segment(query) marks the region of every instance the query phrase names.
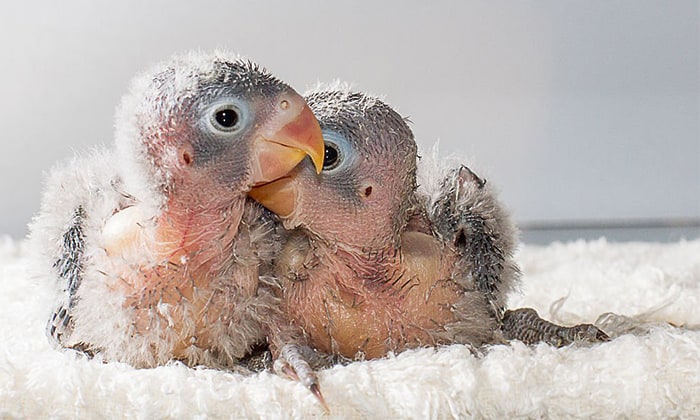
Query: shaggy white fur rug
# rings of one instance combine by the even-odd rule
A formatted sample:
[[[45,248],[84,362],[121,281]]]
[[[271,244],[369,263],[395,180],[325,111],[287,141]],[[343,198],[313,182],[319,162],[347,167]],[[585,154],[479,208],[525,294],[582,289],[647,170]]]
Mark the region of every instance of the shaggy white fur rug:
[[[543,417],[648,418],[700,416],[700,316],[700,239],[669,244],[589,242],[556,243],[546,247],[523,246],[517,258],[525,274],[522,293],[511,297],[510,307],[532,306],[544,317],[562,323],[594,322],[600,314],[610,311],[648,322],[637,335],[624,334],[605,344],[557,349],[544,345],[529,347],[517,342],[492,347],[478,358],[462,345],[410,351],[386,359],[340,366],[320,372],[320,383],[331,412],[326,414],[311,394],[300,385],[267,372],[250,377],[206,369],[191,369],[177,363],[154,369],[137,370],[120,363],[105,363],[51,348],[44,334],[47,295],[37,279],[28,278],[25,245],[0,236],[0,417],[30,418],[286,418],[310,417],[355,418],[506,418]],[[675,328],[660,321],[673,322]]]

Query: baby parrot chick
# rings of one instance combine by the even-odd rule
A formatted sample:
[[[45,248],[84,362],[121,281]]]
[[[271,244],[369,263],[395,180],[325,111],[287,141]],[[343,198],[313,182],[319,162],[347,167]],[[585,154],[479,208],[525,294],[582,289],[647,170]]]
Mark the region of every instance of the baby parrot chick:
[[[416,177],[417,148],[411,131],[402,117],[383,102],[368,95],[341,90],[328,89],[309,93],[306,100],[321,124],[326,144],[323,172],[318,176],[311,165],[302,164],[283,179],[252,189],[250,195],[281,217],[285,227],[292,230],[276,266],[276,273],[283,282],[285,311],[304,330],[312,345],[320,351],[352,358],[373,358],[419,346],[459,343],[475,346],[503,342],[502,322],[504,311],[503,294],[513,286],[519,273],[511,255],[515,245],[515,230],[507,215],[476,175],[465,169],[454,171],[438,183],[438,191],[432,195],[417,190]],[[455,192],[475,199],[477,206],[463,207],[464,199],[453,196]],[[447,196],[460,199],[452,206]],[[474,196],[472,189],[479,190],[482,194]]]
[[[345,91],[321,90],[307,96],[307,101],[321,124],[326,142],[326,154],[322,174],[317,175],[312,166],[302,164],[287,177],[251,190],[251,196],[282,217],[285,228],[296,229],[291,232],[277,264],[277,274],[283,282],[285,311],[305,332],[313,346],[322,352],[338,354],[351,358],[373,358],[412,347],[457,342],[479,345],[499,340],[497,319],[492,316],[483,295],[474,285],[462,284],[452,274],[460,256],[430,233],[406,228],[416,208],[416,145],[411,132],[402,117],[375,97]]]
[[[237,363],[257,344],[268,342],[275,357],[291,352],[303,337],[284,319],[272,286],[263,275],[277,249],[272,222],[261,207],[245,196],[251,188],[282,178],[308,155],[321,168],[324,145],[320,127],[302,96],[255,64],[224,53],[194,53],[175,57],[136,78],[117,111],[114,149],[92,152],[50,172],[40,211],[31,226],[31,238],[43,276],[51,280],[56,292],[55,309],[47,325],[48,336],[60,347],[76,349],[139,367],[153,367],[176,359],[186,364],[236,369]],[[316,378],[308,375],[303,360],[294,367],[309,387]]]

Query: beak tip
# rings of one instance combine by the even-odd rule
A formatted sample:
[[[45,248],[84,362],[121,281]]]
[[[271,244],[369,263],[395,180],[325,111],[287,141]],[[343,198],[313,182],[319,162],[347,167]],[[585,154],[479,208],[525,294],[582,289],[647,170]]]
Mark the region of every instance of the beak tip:
[[[320,174],[323,169],[323,167],[325,156],[325,142],[320,124],[311,110],[307,104],[305,109],[313,123],[309,124],[312,126],[312,133],[309,143],[312,147],[308,150],[308,154],[314,165],[317,174]]]
[[[319,157],[312,157],[313,162],[315,167],[316,173],[317,175],[321,173],[323,169],[323,156]]]

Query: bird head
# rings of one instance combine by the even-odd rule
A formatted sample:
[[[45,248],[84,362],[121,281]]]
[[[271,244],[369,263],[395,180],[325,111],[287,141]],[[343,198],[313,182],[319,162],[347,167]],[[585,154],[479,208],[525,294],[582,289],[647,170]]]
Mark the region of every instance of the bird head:
[[[323,140],[319,125],[303,98],[291,88],[274,77],[254,63],[222,54],[193,54],[178,56],[136,79],[129,94],[123,100],[117,119],[117,146],[125,166],[124,176],[135,184],[144,184],[147,190],[142,196],[153,195],[162,199],[159,205],[177,202],[195,208],[209,208],[243,198],[250,188],[273,181],[284,176],[309,154],[314,166],[321,168],[323,156]]]
[[[389,106],[375,97],[342,89],[319,89],[306,94],[306,99],[322,128],[325,144],[325,154],[321,174],[316,174],[310,162],[304,162],[285,178],[251,189],[250,196],[283,218],[286,228],[304,227],[319,237],[331,243],[366,249],[384,248],[397,245],[402,230],[406,223],[415,186],[417,148],[412,133],[404,119]]]

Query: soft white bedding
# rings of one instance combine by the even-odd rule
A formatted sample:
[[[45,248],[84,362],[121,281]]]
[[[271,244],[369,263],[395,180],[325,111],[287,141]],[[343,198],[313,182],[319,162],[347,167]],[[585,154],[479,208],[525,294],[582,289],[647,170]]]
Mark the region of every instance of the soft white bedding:
[[[320,382],[331,412],[326,414],[311,394],[300,385],[267,372],[250,377],[206,369],[191,369],[177,363],[155,369],[138,370],[119,363],[105,363],[51,348],[44,334],[48,297],[40,279],[29,278],[24,243],[0,236],[0,417],[30,418],[251,418],[316,417],[410,418],[615,417],[646,418],[675,417],[700,417],[700,284],[700,240],[664,244],[648,243],[610,243],[604,240],[557,243],[544,247],[522,246],[517,258],[524,272],[522,293],[511,296],[510,307],[532,306],[545,318],[562,323],[594,322],[601,313],[612,312],[648,322],[639,335],[622,335],[605,344],[557,349],[544,345],[528,347],[520,343],[492,347],[480,358],[461,345],[411,351],[387,359],[340,366],[320,372]]]

